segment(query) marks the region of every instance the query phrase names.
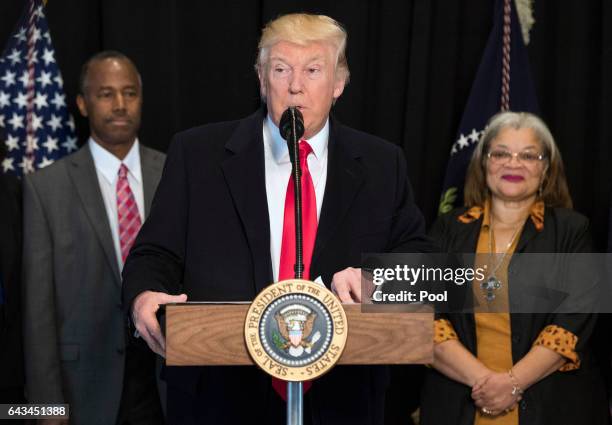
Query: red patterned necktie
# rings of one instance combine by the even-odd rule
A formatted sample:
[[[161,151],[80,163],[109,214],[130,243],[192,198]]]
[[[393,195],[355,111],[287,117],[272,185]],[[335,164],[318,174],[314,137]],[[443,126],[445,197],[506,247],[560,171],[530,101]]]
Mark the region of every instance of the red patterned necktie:
[[[118,172],[118,179],[116,187],[119,236],[122,261],[125,262],[131,248],[141,226],[141,219],[135,199],[134,195],[130,188],[127,176],[128,172],[128,168],[122,163]]]
[[[302,171],[301,181],[302,203],[303,260],[304,266],[303,279],[309,279],[311,262],[317,230],[317,207],[314,186],[308,166],[307,157],[312,152],[312,148],[305,140],[301,140],[299,144],[300,163]],[[294,267],[296,260],[295,221],[295,199],[293,174],[291,174],[287,188],[284,211],[284,218],[279,273],[279,281],[296,277]],[[273,378],[272,383],[277,393],[286,401],[287,387],[287,382]],[[303,384],[304,393],[310,388],[311,382],[306,380]]]

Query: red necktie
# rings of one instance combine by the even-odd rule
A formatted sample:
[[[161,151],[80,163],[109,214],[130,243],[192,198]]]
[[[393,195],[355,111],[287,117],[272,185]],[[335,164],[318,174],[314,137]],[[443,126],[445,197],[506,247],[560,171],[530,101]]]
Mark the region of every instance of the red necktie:
[[[141,226],[141,220],[137,205],[132,191],[131,191],[127,177],[128,171],[127,167],[122,163],[118,172],[118,179],[116,187],[119,236],[122,261],[125,262],[131,248]]]
[[[312,151],[312,147],[304,140],[300,140],[299,147],[300,163],[302,171],[301,181],[302,203],[303,260],[304,266],[303,279],[309,279],[311,261],[317,230],[317,207],[314,186],[308,166],[307,157]],[[279,281],[295,277],[294,266],[296,262],[295,219],[295,204],[294,179],[292,174],[288,183],[285,202],[282,240],[279,273]],[[287,382],[273,378],[272,383],[277,393],[286,401],[287,387]],[[310,388],[311,382],[306,380],[303,384],[304,393]]]

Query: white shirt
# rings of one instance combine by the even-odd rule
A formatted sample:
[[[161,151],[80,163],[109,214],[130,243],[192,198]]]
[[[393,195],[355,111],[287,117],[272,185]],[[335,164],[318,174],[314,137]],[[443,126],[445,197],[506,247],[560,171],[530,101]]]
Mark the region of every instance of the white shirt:
[[[139,143],[137,139],[126,156],[122,161],[90,138],[88,142],[90,151],[92,155],[111,231],[119,269],[121,272],[123,265],[121,254],[119,235],[117,205],[116,186],[118,179],[118,172],[122,162],[128,169],[128,182],[131,190],[134,195],[141,219],[141,223],[144,222],[144,196],[139,148]]]
[[[265,166],[265,179],[270,225],[270,250],[274,282],[278,281],[280,261],[286,192],[291,172],[291,165],[287,143],[281,136],[278,128],[269,116],[264,120],[263,131]],[[317,219],[319,219],[323,200],[327,176],[328,147],[329,131],[329,119],[326,124],[315,136],[307,140],[313,151],[307,158],[309,170],[312,178],[315,191],[317,210]]]

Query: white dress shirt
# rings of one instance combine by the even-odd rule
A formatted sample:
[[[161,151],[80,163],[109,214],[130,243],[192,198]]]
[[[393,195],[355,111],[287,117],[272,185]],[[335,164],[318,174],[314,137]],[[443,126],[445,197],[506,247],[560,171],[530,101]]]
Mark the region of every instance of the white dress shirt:
[[[119,269],[121,272],[123,265],[120,246],[118,221],[116,187],[118,179],[118,172],[122,162],[128,169],[128,182],[135,199],[141,219],[141,223],[144,222],[144,196],[141,167],[139,148],[139,143],[137,139],[126,156],[122,161],[101,146],[91,138],[88,141],[90,151],[92,155],[111,231]]]
[[[286,192],[291,172],[291,165],[287,143],[281,136],[278,128],[268,115],[263,124],[263,132],[265,163],[265,179],[270,225],[270,250],[274,282],[278,281],[280,262]],[[313,151],[307,158],[309,170],[312,178],[315,191],[317,210],[317,219],[319,219],[323,200],[327,176],[328,147],[329,131],[329,119],[325,125],[315,136],[307,140]],[[314,275],[309,278],[314,279]]]

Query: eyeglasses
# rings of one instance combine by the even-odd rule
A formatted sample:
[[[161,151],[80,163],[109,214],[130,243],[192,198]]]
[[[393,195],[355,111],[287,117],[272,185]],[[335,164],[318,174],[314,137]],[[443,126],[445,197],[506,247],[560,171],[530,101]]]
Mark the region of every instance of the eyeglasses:
[[[504,150],[494,150],[487,153],[487,157],[492,163],[499,164],[504,164],[510,162],[512,158],[517,158],[519,162],[524,164],[531,165],[536,163],[545,159],[546,157],[545,155],[527,151],[517,152],[512,152]]]

